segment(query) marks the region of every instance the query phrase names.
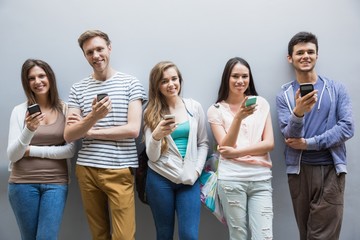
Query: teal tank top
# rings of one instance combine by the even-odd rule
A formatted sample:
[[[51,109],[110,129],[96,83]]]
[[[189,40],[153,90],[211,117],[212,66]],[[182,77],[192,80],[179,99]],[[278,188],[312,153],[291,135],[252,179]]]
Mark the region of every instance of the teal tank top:
[[[185,121],[185,122],[178,124],[177,128],[171,133],[171,137],[172,137],[180,153],[183,158],[185,157],[188,141],[189,134],[190,128],[189,121]]]

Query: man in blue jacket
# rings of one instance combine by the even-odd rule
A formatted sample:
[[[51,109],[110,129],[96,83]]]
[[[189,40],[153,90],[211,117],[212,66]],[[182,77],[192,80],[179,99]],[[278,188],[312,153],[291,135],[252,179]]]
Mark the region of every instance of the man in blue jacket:
[[[295,70],[296,80],[282,86],[282,90],[278,95],[276,101],[279,127],[286,142],[285,155],[290,193],[301,240],[332,240],[339,239],[343,213],[346,166],[346,156],[345,141],[351,138],[354,134],[354,129],[350,99],[345,87],[340,83],[318,75],[315,70],[315,66],[318,56],[318,44],[316,36],[307,32],[298,32],[290,41],[288,45],[288,60]],[[313,85],[314,90],[305,95],[300,93],[300,84],[309,83]]]

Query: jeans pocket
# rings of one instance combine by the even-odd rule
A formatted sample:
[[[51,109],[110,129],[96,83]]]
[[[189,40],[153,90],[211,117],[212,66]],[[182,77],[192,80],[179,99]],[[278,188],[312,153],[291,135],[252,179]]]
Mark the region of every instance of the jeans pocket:
[[[262,181],[263,185],[265,190],[270,192],[271,193],[273,192],[272,183],[271,179],[266,180]]]

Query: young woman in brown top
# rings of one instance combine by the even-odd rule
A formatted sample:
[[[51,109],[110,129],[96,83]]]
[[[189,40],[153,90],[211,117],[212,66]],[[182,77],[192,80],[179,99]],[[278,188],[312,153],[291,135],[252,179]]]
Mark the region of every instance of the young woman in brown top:
[[[22,83],[27,101],[15,107],[12,112],[10,121],[8,147],[7,151],[10,162],[10,175],[8,188],[9,200],[17,221],[20,231],[23,240],[45,239],[49,240],[57,239],[67,196],[68,188],[68,174],[67,159],[73,157],[75,150],[74,144],[66,144],[63,135],[65,124],[65,115],[66,105],[60,100],[57,89],[55,75],[50,66],[42,60],[28,59],[23,63],[21,75]],[[38,104],[40,112],[27,109],[34,104]]]

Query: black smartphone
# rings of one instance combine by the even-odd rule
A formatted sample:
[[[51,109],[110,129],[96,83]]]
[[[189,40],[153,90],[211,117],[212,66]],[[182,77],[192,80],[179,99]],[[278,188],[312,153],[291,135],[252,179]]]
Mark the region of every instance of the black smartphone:
[[[314,88],[313,84],[309,83],[303,83],[305,84],[301,84],[300,87],[300,92],[301,96],[304,96],[309,93],[313,91],[314,89]]]
[[[35,113],[40,112],[41,114],[41,110],[39,105],[38,104],[34,104],[28,107],[29,116],[30,115],[31,115]]]
[[[99,93],[101,94],[97,94],[97,101],[100,101],[107,96],[109,95],[106,93]]]

